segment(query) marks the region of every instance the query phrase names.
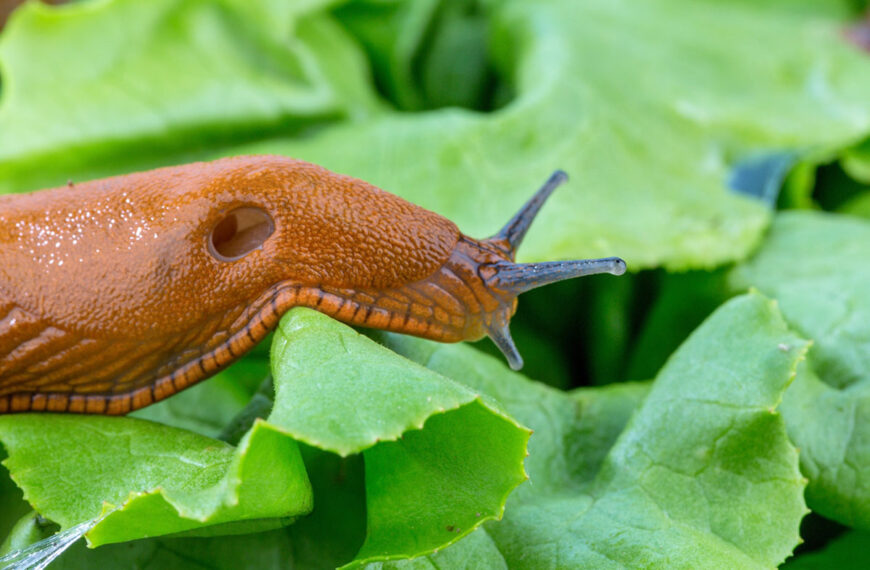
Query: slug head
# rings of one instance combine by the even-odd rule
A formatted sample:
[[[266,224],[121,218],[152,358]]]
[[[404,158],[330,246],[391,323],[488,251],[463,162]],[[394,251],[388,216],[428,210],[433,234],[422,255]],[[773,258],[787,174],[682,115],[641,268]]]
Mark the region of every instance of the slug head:
[[[279,283],[279,289],[289,287],[293,290],[278,303],[278,314],[295,305],[308,305],[350,324],[383,329],[448,342],[489,336],[505,355],[513,370],[524,364],[508,330],[520,294],[551,283],[596,273],[624,274],[626,267],[623,259],[611,258],[533,263],[514,263],[516,252],[544,203],[556,188],[567,180],[567,174],[557,170],[496,235],[481,241],[462,235],[452,222],[353,178],[336,175],[314,166],[294,164],[286,169],[285,159],[269,159],[269,169],[243,170],[243,178],[232,180],[235,174],[221,178],[220,188],[263,188],[255,192],[262,206],[236,206],[210,221],[209,252],[227,274],[217,281],[234,284]]]
[[[596,259],[532,263],[514,263],[515,254],[530,226],[546,200],[559,185],[567,181],[567,175],[562,171],[556,171],[535,194],[499,232],[490,238],[476,243],[484,255],[474,255],[479,261],[477,273],[490,294],[499,300],[499,307],[483,317],[481,321],[483,332],[490,337],[503,353],[512,369],[517,370],[523,366],[523,361],[510,335],[509,321],[516,308],[516,297],[522,293],[548,284],[583,276],[604,273],[623,275],[627,266],[622,259],[615,257]],[[499,259],[492,259],[493,250],[500,252]]]
[[[264,282],[289,284],[295,288],[278,303],[280,313],[294,305],[308,305],[351,324],[382,329],[448,342],[489,336],[502,351],[513,369],[521,369],[523,362],[508,330],[518,294],[551,283],[595,273],[624,274],[625,261],[615,258],[515,264],[516,252],[538,213],[553,191],[568,179],[565,173],[557,170],[496,235],[480,241],[462,235],[452,222],[360,181],[337,175],[314,166],[278,157],[259,157],[258,168],[225,171],[220,178],[220,188],[243,188],[259,197],[259,207],[238,205],[209,220],[209,252],[227,274],[219,282],[238,283]]]

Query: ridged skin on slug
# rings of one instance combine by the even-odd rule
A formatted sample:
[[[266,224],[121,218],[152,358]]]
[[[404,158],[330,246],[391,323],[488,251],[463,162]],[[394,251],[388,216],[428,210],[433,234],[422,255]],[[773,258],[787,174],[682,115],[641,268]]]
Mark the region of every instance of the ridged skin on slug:
[[[0,196],[0,411],[39,409],[123,413],[166,396],[231,362],[264,336],[289,304],[331,304],[323,291],[352,292],[365,300],[431,275],[446,261],[461,235],[452,222],[361,181],[332,173],[315,165],[282,157],[254,156],[173,167],[21,195]],[[276,229],[260,248],[233,262],[217,260],[206,247],[213,229],[230,211],[243,206],[260,207],[271,215]],[[186,372],[170,380],[169,375],[187,366]],[[241,334],[239,343],[226,342]]]
[[[515,368],[522,365],[507,328],[519,292],[551,281],[594,272],[623,272],[613,259],[564,263],[585,264],[580,270],[564,264],[513,264],[514,252],[539,207],[565,175],[554,176],[498,235],[486,241],[463,236],[452,222],[361,181],[304,162],[276,156],[247,156],[161,169],[20,195],[0,196],[0,413],[34,411],[123,414],[167,397],[219,371],[247,352],[276,326],[282,314],[294,306],[309,306],[348,323],[452,342],[490,335]]]

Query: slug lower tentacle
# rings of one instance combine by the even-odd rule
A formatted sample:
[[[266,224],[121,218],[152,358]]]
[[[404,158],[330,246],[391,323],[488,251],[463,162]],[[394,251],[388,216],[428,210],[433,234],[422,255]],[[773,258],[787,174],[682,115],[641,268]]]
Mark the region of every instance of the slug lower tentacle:
[[[523,363],[507,329],[520,293],[548,283],[591,273],[623,273],[626,265],[618,258],[516,265],[515,252],[542,204],[566,176],[558,171],[497,235],[480,241],[462,235],[452,222],[361,181],[304,162],[276,156],[249,156],[161,169],[0,199],[0,413],[34,411],[123,414],[163,399],[227,367],[275,329],[282,314],[294,306],[308,306],[349,324],[389,330],[447,342],[491,337],[516,369]]]

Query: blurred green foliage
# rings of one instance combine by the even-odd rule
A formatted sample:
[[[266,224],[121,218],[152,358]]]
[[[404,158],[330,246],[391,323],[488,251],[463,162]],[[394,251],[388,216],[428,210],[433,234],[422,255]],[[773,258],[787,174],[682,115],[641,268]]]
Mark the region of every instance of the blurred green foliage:
[[[51,7],[32,2],[20,8],[0,35],[0,192],[18,192],[160,166],[241,153],[287,153],[362,178],[454,220],[467,234],[482,238],[498,229],[555,167],[573,176],[544,209],[520,252],[520,261],[621,255],[632,273],[554,285],[522,296],[511,330],[527,362],[523,376],[509,372],[489,341],[455,347],[369,332],[383,346],[317,314],[294,310],[275,337],[218,377],[125,419],[30,416],[0,417],[0,439],[10,455],[0,476],[0,530],[11,550],[43,537],[57,521],[64,529],[104,513],[88,536],[92,545],[159,536],[90,550],[76,544],[51,567],[314,568],[342,566],[475,568],[777,566],[798,546],[800,520],[806,543],[786,567],[864,566],[861,549],[870,520],[870,414],[866,396],[870,358],[870,321],[865,293],[870,287],[870,57],[846,33],[867,18],[864,0],[661,0],[631,5],[600,0],[381,0],[285,2],[281,0],[101,0]]]

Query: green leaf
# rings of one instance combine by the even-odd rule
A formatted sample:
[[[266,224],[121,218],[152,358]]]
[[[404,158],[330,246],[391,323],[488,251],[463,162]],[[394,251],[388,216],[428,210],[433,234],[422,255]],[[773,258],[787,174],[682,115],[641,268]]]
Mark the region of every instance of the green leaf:
[[[206,539],[165,538],[144,540],[122,545],[109,545],[91,551],[80,544],[74,545],[50,566],[52,570],[89,570],[93,568],[137,568],[143,570],[185,570],[198,567],[233,570],[284,570],[289,567],[300,569],[334,567],[332,552],[325,548],[323,543],[316,545],[315,557],[308,556],[305,547],[299,546],[305,539],[294,532],[295,526],[287,529],[262,533]],[[365,565],[366,570],[388,569],[421,570],[444,568],[456,570],[485,568],[495,570],[507,567],[502,555],[484,529],[480,528],[455,544],[434,554],[409,560],[372,563]]]
[[[644,400],[652,386],[651,382],[614,384],[602,389],[581,388],[572,392],[571,405],[565,410],[574,412],[573,416],[565,414],[564,418],[568,427],[564,437],[565,447],[564,452],[567,472],[578,487],[588,488],[595,479],[617,439],[624,430],[636,410]]]
[[[343,455],[364,453],[367,520],[366,539],[356,558],[356,562],[413,557],[439,549],[467,534],[487,520],[501,516],[507,494],[526,479],[523,464],[529,432],[473,390],[400,357],[367,338],[317,312],[306,309],[292,309],[282,320],[273,344],[273,372],[276,382],[276,402],[268,421],[307,444]]]
[[[870,138],[852,148],[847,150],[843,158],[843,167],[852,177],[866,184],[870,184]]]
[[[19,519],[8,533],[5,540],[0,547],[0,555],[6,556],[13,552],[21,550],[48,537],[57,531],[57,525],[40,519],[39,514],[34,511],[30,511]],[[0,564],[7,561],[0,559]]]
[[[529,381],[507,370],[504,364],[463,345],[448,346],[387,334],[387,342],[402,353],[493,397],[535,429],[527,465],[532,484],[520,488],[510,500],[504,521],[488,524],[485,536],[477,532],[434,555],[394,565],[416,567],[461,567],[476,559],[516,567],[536,567],[559,563],[570,566],[599,564],[690,566],[718,563],[724,566],[769,567],[785,557],[797,542],[797,524],[805,511],[795,449],[790,446],[775,407],[806,345],[787,330],[772,303],[757,295],[738,298],[720,309],[684,344],[652,385],[632,384],[580,390],[566,394]],[[311,311],[297,310],[283,320],[274,349],[288,360],[287,347],[315,352],[313,371],[366,350],[369,341]],[[348,534],[338,523],[353,487],[363,479],[333,463],[338,457],[311,449],[305,460],[335,458],[314,481],[334,480],[322,474],[345,472],[352,482],[349,495],[324,496],[332,515],[310,524],[319,511],[289,528],[291,542],[261,543],[259,538],[278,535],[251,535],[251,547],[280,552],[295,551],[302,567],[325,551],[327,540]],[[150,553],[189,552],[180,543],[164,539],[149,543]],[[338,329],[341,340],[319,346],[320,326]],[[212,560],[205,547],[190,552],[191,560]],[[330,349],[341,356],[318,361],[319,351]],[[298,383],[318,382],[303,371]],[[323,421],[325,432],[335,432],[335,422]],[[279,391],[278,398],[292,398],[292,390]],[[283,344],[285,330],[293,336],[293,343]],[[366,488],[371,473],[366,450]],[[432,416],[448,420],[452,411]],[[477,430],[459,429],[466,438]],[[362,512],[352,507],[351,520]],[[500,555],[491,549],[490,536]]]
[[[343,457],[303,445],[301,447],[314,490],[315,508],[311,514],[287,528],[286,537],[293,552],[293,560],[299,568],[336,568],[354,559],[365,539],[367,531],[365,482],[365,467],[362,454]]]
[[[394,441],[411,429],[420,430],[431,415],[459,408],[476,400],[477,395],[464,387],[378,347],[374,342],[318,313],[302,309],[294,309],[284,318],[275,336],[272,352],[272,366],[276,382],[276,398],[271,419],[304,443],[345,456],[363,451],[380,441]]]
[[[870,528],[870,395],[870,279],[870,222],[861,219],[815,212],[788,212],[778,216],[764,245],[752,259],[735,269],[731,281],[736,288],[755,287],[777,300],[786,319],[797,331],[815,341],[807,362],[801,369],[794,385],[787,393],[782,408],[791,438],[801,450],[801,468],[808,478],[807,501],[814,511],[847,525]]]
[[[318,510],[298,523],[283,530],[246,535],[199,539],[166,538],[142,540],[122,545],[108,545],[95,550],[86,549],[83,545],[74,545],[51,566],[52,570],[67,570],[101,568],[139,568],[143,570],[186,570],[192,567],[201,567],[237,570],[248,568],[252,570],[285,570],[292,563],[292,568],[331,568],[337,566],[343,558],[340,554],[350,543],[343,527],[326,526],[326,519],[319,520],[325,526],[314,530],[309,521],[317,515],[323,503],[317,500]],[[446,568],[453,570],[485,568],[491,569],[508,568],[495,544],[484,529],[480,528],[458,542],[434,554],[413,559],[366,564],[365,569],[423,569]],[[343,513],[347,517],[349,504],[341,501],[362,495],[336,496],[323,495],[323,500],[335,502],[336,517],[332,522],[341,522]],[[320,478],[312,476],[315,486]],[[354,554],[345,552],[346,560]],[[337,456],[323,453],[337,460]]]
[[[857,195],[842,205],[838,210],[839,213],[851,215],[870,219],[870,189]]]
[[[474,108],[486,108],[492,70],[487,47],[488,21],[477,2],[446,2],[439,0],[422,0],[415,2],[347,2],[336,10],[337,17],[363,45],[372,64],[375,82],[398,108],[404,111],[417,111],[451,105]]]
[[[365,82],[366,65],[343,30],[322,9],[326,1],[284,2],[277,0],[219,0],[214,2],[159,0],[146,3],[114,0],[53,8],[40,3],[28,3],[16,12],[0,40],[0,61],[4,70],[0,118],[0,189],[6,192],[27,190],[105,175],[196,159],[215,146],[279,132],[296,132],[310,125],[366,112],[374,103]]]
[[[794,165],[783,183],[777,203],[778,209],[813,209],[817,207],[812,198],[813,189],[816,183],[817,171],[818,164],[804,161]]]
[[[710,317],[671,358],[644,399],[645,384],[588,389],[567,395],[527,381],[492,359],[480,357],[467,347],[442,346],[389,336],[390,346],[437,371],[456,377],[499,400],[516,417],[534,429],[527,466],[531,481],[510,498],[504,521],[486,526],[511,568],[566,567],[769,567],[782,561],[799,541],[798,525],[806,510],[802,496],[805,481],[798,471],[796,451],[788,441],[782,419],[775,410],[808,344],[789,331],[773,303],[757,294],[733,299]],[[577,458],[616,441],[604,456],[577,468]],[[595,430],[594,421],[607,413],[613,415],[610,426]],[[622,424],[640,398],[643,402],[619,436]],[[602,398],[588,421],[582,415]]]
[[[66,528],[102,516],[101,520],[86,535],[91,546],[177,532],[235,521],[253,521],[297,516],[311,511],[311,490],[296,443],[266,424],[258,422],[237,448],[187,431],[129,418],[83,417],[43,414],[0,417],[0,437],[10,456],[4,463],[34,509]],[[274,527],[278,522],[262,523]]]

